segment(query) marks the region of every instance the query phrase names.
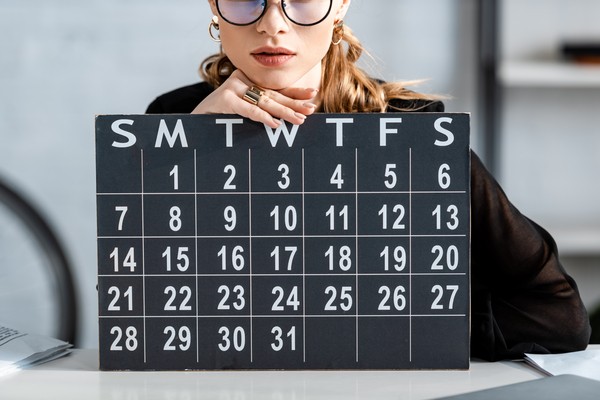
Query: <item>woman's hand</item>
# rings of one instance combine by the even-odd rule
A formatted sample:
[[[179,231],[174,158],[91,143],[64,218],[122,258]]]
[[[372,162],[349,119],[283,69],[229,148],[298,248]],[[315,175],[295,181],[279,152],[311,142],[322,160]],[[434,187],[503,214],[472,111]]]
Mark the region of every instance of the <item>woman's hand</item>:
[[[293,124],[298,125],[303,123],[307,116],[314,112],[316,105],[306,101],[316,97],[318,89],[287,88],[280,91],[266,90],[259,100],[257,106],[249,103],[243,99],[245,93],[254,84],[238,69],[218,88],[208,96],[193,110],[191,114],[237,114],[255,121],[264,123],[272,128],[276,128],[281,125],[281,121],[275,118],[280,118]]]

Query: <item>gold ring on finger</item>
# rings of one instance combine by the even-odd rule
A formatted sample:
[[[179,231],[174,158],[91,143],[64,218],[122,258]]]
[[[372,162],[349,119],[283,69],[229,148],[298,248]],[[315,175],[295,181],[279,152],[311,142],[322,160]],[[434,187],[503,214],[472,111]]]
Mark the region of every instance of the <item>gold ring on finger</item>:
[[[255,86],[251,86],[245,93],[243,99],[248,102],[254,105],[257,105],[260,99],[265,93],[265,91]]]

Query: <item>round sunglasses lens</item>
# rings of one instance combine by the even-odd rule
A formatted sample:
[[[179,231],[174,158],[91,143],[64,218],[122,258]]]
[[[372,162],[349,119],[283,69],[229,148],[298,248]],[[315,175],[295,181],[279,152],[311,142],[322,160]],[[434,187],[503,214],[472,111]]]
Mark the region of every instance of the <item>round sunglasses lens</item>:
[[[310,25],[315,24],[323,20],[329,13],[331,6],[331,0],[286,0],[284,3],[284,10],[289,19],[298,24],[305,25]]]
[[[243,25],[244,24],[249,24],[257,20],[262,13],[265,6],[266,0],[218,0],[217,5],[220,13],[223,18],[230,23]]]

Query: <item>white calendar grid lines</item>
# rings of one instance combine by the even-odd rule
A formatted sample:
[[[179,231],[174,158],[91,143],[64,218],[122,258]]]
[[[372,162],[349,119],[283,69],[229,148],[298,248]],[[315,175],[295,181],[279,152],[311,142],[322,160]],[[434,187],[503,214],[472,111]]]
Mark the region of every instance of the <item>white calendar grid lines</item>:
[[[361,277],[366,276],[393,276],[397,277],[420,276],[464,276],[468,274],[464,272],[421,272],[403,273],[397,272],[399,273],[334,273],[336,274],[320,273],[294,274],[212,274],[199,274],[195,275],[183,274],[173,274],[169,275],[163,274],[146,274],[146,277],[186,277],[190,278],[195,277],[276,277],[314,277],[355,276]],[[97,275],[100,277],[139,277],[139,275]]]
[[[412,253],[412,193],[410,193],[412,190],[412,148],[409,148],[409,191],[409,316],[411,316],[409,319],[409,362],[412,362]]]
[[[428,272],[418,273],[414,272],[410,273],[395,272],[383,273],[343,273],[328,273],[286,274],[288,273],[280,274],[245,274],[241,273],[229,274],[225,273],[217,274],[154,274],[150,273],[145,275],[147,277],[220,277],[294,277],[298,277],[341,276],[408,276],[463,276],[468,273],[462,272]],[[138,277],[141,275],[129,274],[100,274],[99,277]]]
[[[316,195],[346,195],[356,193],[352,191],[333,191],[329,192],[317,191],[297,192],[285,191],[260,192],[239,191],[219,192],[152,192],[144,193],[147,196],[181,195],[192,195],[196,194],[205,195],[258,195],[271,195],[275,194],[280,195],[301,195],[305,194]],[[359,194],[439,194],[466,194],[466,191],[394,191],[390,190],[384,191],[358,191]],[[97,195],[102,196],[124,195],[125,196],[138,196],[143,193],[127,192],[128,193],[97,193]]]
[[[198,234],[198,218],[197,211],[198,207],[197,184],[197,151],[198,150],[194,149],[194,185],[195,217],[195,236],[199,235]],[[197,357],[196,362],[199,362],[200,358],[199,351],[199,320],[200,319],[196,318],[196,352]],[[195,270],[197,276],[198,274],[198,242],[199,241],[195,240]],[[196,317],[198,317],[199,309],[197,305],[199,301],[198,296],[198,280],[196,277],[195,281],[196,293]]]
[[[144,364],[147,360],[146,355],[146,314],[145,279],[145,266],[144,225],[144,160],[143,149],[140,149],[141,161],[141,210],[142,240],[142,286],[143,308],[143,335],[144,357]]]
[[[359,250],[358,241],[358,158],[357,154],[358,150],[356,147],[355,152],[355,271],[356,279],[355,277],[356,303],[356,362],[360,361],[359,360],[359,325],[358,321],[359,309],[359,303],[358,298],[359,294],[358,285],[358,248]]]
[[[306,238],[305,233],[305,192],[304,194],[305,186],[304,182],[305,180],[305,175],[304,171],[305,167],[304,163],[305,157],[304,147],[302,150],[301,164],[302,184],[302,216],[303,214],[302,223],[302,238],[303,250],[302,267],[303,297],[303,301],[302,305],[303,309],[303,362],[306,362],[306,311],[305,307],[306,303],[306,266],[305,259],[306,261],[305,252],[306,248],[305,241]]]
[[[303,317],[301,314],[285,314],[279,315],[259,314],[255,314],[251,317],[248,315],[200,315],[197,317],[194,315],[149,315],[145,318],[155,318],[159,319],[166,318],[181,318],[192,319],[233,318],[237,319],[242,318],[295,318],[299,319]],[[357,317],[362,318],[395,317],[400,318],[433,317],[465,317],[467,314],[385,314],[364,314]],[[355,315],[332,314],[330,315],[315,314],[313,315],[306,315],[307,318],[341,318],[356,319]],[[125,318],[122,316],[108,316],[102,315],[98,318],[105,319],[110,319]],[[144,318],[143,316],[127,316],[127,318],[137,319]]]
[[[354,318],[356,322],[355,331],[356,335],[356,362],[359,362],[359,318],[401,317],[409,319],[409,361],[412,362],[412,317],[465,317],[467,314],[412,314],[412,276],[466,276],[466,272],[427,272],[415,273],[412,269],[412,238],[467,237],[467,234],[430,234],[412,235],[412,194],[465,194],[467,191],[412,191],[412,149],[408,149],[409,191],[359,191],[358,149],[355,150],[354,192],[305,192],[305,152],[302,148],[302,192],[252,192],[252,167],[251,150],[248,148],[248,192],[198,192],[197,155],[194,148],[194,192],[144,193],[144,152],[141,148],[141,193],[97,193],[98,196],[122,195],[134,195],[141,196],[141,223],[142,231],[140,236],[98,236],[98,239],[142,239],[142,285],[143,311],[141,316],[126,316],[133,319],[141,318],[143,323],[144,363],[147,363],[147,340],[146,323],[148,318],[195,318],[196,328],[196,362],[200,362],[200,338],[199,321],[203,318],[213,319],[248,318],[250,326],[250,362],[253,362],[253,318],[302,318],[303,328],[303,361],[306,362],[306,318]],[[249,235],[198,236],[198,195],[247,195],[249,211]],[[252,235],[252,195],[274,195],[278,196],[283,194],[302,195],[302,235]],[[389,234],[379,235],[359,234],[359,197],[365,194],[408,194],[409,220],[408,234]],[[337,194],[348,195],[353,193],[355,202],[355,230],[353,234],[313,235],[306,235],[305,212],[305,195],[330,195]],[[172,195],[194,195],[194,236],[156,235],[146,235],[144,207],[145,201],[149,196]],[[199,279],[208,277],[249,277],[249,315],[200,315],[199,298]],[[409,308],[407,314],[360,314],[359,303],[359,278],[366,276],[403,276],[409,279]],[[196,315],[158,315],[146,314],[146,277],[168,278],[177,277],[195,278]],[[306,314],[306,277],[336,277],[355,276],[355,315],[335,314]],[[302,277],[302,314],[264,314],[255,314],[253,308],[253,277]],[[147,274],[145,270],[145,261],[146,239],[195,239],[195,274]],[[275,239],[296,238],[302,238],[303,253],[301,274],[269,273],[254,274],[253,269],[252,245],[255,238]],[[360,238],[409,238],[408,272],[372,273],[359,273],[359,242]],[[249,273],[218,273],[204,274],[200,273],[199,254],[199,241],[203,239],[249,239]],[[355,272],[345,273],[306,273],[306,238],[354,238],[355,247],[354,262]],[[140,277],[135,274],[99,274],[98,277]],[[104,315],[99,318],[123,318],[123,316]]]
[[[249,199],[249,230],[250,234],[249,241],[249,252],[250,256],[249,263],[249,272],[250,270],[249,284],[250,322],[250,362],[253,362],[253,329],[252,309],[253,311],[252,302],[253,298],[252,287],[252,217],[252,197],[251,192],[252,186],[251,175],[251,149],[248,149],[248,179],[249,191],[248,195]]]
[[[433,238],[440,237],[466,237],[466,234],[443,234],[431,235],[417,234],[413,235],[409,234],[383,235],[361,235],[346,234],[342,235],[261,235],[215,236],[152,236],[148,235],[138,236],[98,236],[98,239],[196,239],[238,239],[259,238],[312,238],[352,238],[356,237],[361,238],[421,238],[429,237]]]

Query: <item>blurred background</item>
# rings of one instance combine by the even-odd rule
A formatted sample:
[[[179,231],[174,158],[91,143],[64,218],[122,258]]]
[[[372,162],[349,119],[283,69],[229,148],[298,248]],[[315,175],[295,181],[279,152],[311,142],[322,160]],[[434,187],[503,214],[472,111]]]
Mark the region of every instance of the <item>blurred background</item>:
[[[563,56],[563,44],[600,43],[600,1],[590,0],[353,0],[346,21],[374,59],[362,65],[374,76],[388,80],[429,79],[413,90],[451,96],[446,102],[447,111],[472,113],[472,144],[518,208],[554,235],[567,271],[576,278],[589,311],[596,310],[600,301],[600,128],[596,119],[600,104],[600,65],[593,56],[582,63]],[[77,308],[77,347],[97,348],[96,236],[94,115],[142,113],[157,95],[199,81],[197,70],[203,59],[219,49],[206,32],[212,15],[206,0],[0,0],[0,179],[37,209],[60,241],[73,276]],[[49,279],[41,269],[28,268],[26,258],[34,252],[0,215],[0,307],[0,320],[43,318],[49,313],[28,314],[27,304],[33,296],[47,296],[42,288]],[[16,253],[10,260],[1,253]]]

